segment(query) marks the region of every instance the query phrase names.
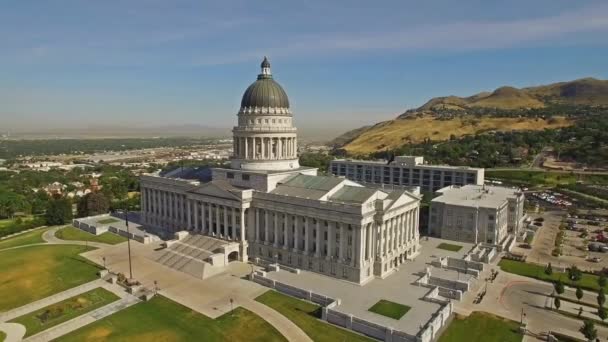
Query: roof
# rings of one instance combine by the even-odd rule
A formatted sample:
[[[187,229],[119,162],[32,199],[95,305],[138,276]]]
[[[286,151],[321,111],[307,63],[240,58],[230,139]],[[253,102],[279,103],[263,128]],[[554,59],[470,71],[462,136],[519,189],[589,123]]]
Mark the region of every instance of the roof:
[[[299,174],[290,178],[289,178],[283,182],[278,184],[276,188],[271,191],[272,194],[283,195],[305,198],[316,199],[320,199],[324,196],[331,190],[346,180],[337,177],[325,176],[315,176]]]
[[[460,206],[494,208],[498,208],[504,205],[509,200],[507,199],[519,195],[519,190],[504,187],[473,185],[466,185],[461,187],[451,186],[443,188],[436,192],[441,194],[430,202]]]
[[[264,73],[264,68],[270,68],[270,64],[265,56],[261,66],[263,73],[259,74],[256,81],[249,86],[244,93],[241,102],[241,108],[289,108],[289,102],[287,94],[284,90],[272,77],[271,73]]]
[[[331,196],[329,200],[335,201],[355,203],[364,203],[379,190],[364,187],[350,186],[344,186]]]

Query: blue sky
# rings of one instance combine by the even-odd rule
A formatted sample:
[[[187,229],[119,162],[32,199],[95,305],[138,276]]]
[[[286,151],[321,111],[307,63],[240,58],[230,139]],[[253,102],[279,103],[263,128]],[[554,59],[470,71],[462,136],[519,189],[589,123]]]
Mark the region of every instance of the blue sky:
[[[505,85],[526,86],[585,77],[608,78],[608,5],[605,1],[540,0],[480,1],[259,1],[103,0],[8,0],[0,2],[0,130],[32,130],[65,126],[116,125],[176,125],[191,124],[224,127],[233,126],[242,91],[256,78],[262,56],[269,55],[275,77],[288,92],[297,124],[309,132],[316,128],[339,131],[391,118],[408,108],[419,106],[431,97],[446,95],[467,95]]]

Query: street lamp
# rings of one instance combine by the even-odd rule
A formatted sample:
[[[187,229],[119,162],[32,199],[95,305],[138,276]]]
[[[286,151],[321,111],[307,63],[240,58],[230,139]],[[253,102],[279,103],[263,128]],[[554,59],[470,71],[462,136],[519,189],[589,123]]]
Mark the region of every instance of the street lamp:
[[[233,298],[230,298],[231,310],[231,316],[233,316]]]
[[[133,279],[132,269],[131,254],[130,241],[131,237],[129,228],[128,213],[128,205],[126,202],[125,207],[125,221],[127,232],[128,252],[129,269],[130,275],[130,279]]]
[[[155,294],[157,293],[159,289],[158,287],[158,283],[155,279],[154,281],[154,286]]]
[[[106,257],[104,256],[102,257],[104,269],[107,269],[106,264]]]

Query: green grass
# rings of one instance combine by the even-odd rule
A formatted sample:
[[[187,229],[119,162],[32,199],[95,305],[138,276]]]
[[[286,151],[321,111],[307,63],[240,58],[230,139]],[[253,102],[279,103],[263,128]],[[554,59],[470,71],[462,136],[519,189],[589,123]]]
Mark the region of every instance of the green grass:
[[[108,218],[104,219],[97,221],[97,223],[102,224],[107,224],[119,222],[121,220],[119,220],[115,218]]]
[[[19,248],[10,250],[0,251],[0,268],[1,272],[0,293],[0,311],[4,311],[18,307],[93,280],[97,278],[96,273],[100,267],[77,255],[91,249],[84,246],[66,245],[43,245]]]
[[[8,219],[4,219],[0,220],[0,237],[9,235],[40,226],[43,226],[45,223],[45,219],[39,216],[35,217],[30,215],[30,216]]]
[[[474,312],[466,318],[457,315],[438,340],[438,342],[521,342],[524,336],[518,332],[519,326],[518,322],[509,320],[483,312]]]
[[[127,240],[126,238],[109,232],[104,233],[100,235],[94,235],[74,227],[70,226],[59,230],[54,234],[57,238],[65,240],[75,240],[84,241],[105,243],[110,244],[117,244],[123,242]]]
[[[530,244],[533,242],[534,236],[536,234],[530,233],[529,232],[526,236],[525,241],[525,243]]]
[[[26,328],[26,332],[25,337],[33,335],[81,315],[106,305],[119,299],[115,294],[102,288],[97,288],[54,304],[17,318],[9,322],[23,324]]]
[[[398,320],[406,314],[411,308],[411,307],[404,305],[385,300],[381,300],[367,310],[393,319]]]
[[[6,336],[6,334],[2,331],[0,331],[0,342],[3,342],[5,340]]]
[[[332,325],[320,320],[320,306],[279,293],[273,290],[270,290],[255,299],[260,302],[268,306],[282,314],[303,330],[313,341],[320,342],[347,341],[351,342],[355,341],[374,341],[366,337]]]
[[[485,178],[493,178],[500,179],[516,183],[536,185],[545,185],[552,186],[564,184],[575,184],[579,179],[579,175],[573,173],[569,173],[545,171],[541,171],[519,170],[516,169],[512,170],[486,170]],[[608,184],[608,175],[581,175],[580,178],[584,183],[595,184]]]
[[[498,264],[503,271],[529,277],[548,282],[554,282],[561,279],[561,280],[565,285],[569,285],[573,287],[580,286],[581,288],[593,291],[599,291],[598,279],[599,277],[595,275],[583,272],[581,280],[575,282],[568,279],[567,273],[553,271],[552,275],[548,275],[544,272],[545,267],[538,265],[512,260],[502,259]],[[604,288],[608,291],[608,286]]]
[[[8,248],[26,245],[37,243],[44,243],[46,242],[42,239],[42,235],[50,228],[42,228],[26,233],[25,233],[0,241],[0,250]]]
[[[227,313],[214,320],[157,294],[157,296],[147,302],[142,302],[93,323],[59,338],[55,341],[75,342],[86,341],[123,341],[127,342],[170,341],[203,341],[207,342],[222,341],[287,341],[275,328],[258,316],[247,310],[242,308],[235,309],[233,314]]]
[[[442,243],[438,245],[437,248],[446,250],[454,252],[457,252],[463,248],[463,246],[452,244],[446,243]]]

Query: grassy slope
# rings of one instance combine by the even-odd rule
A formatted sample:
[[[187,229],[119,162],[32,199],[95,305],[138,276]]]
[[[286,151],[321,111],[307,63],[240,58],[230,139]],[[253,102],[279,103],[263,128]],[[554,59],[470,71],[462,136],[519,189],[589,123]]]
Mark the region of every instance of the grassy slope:
[[[6,334],[2,331],[0,331],[0,342],[4,341],[6,337]]]
[[[57,238],[65,240],[76,240],[94,242],[98,242],[110,244],[117,244],[128,240],[124,237],[108,232],[102,234],[97,236],[73,227],[69,226],[59,230],[54,234]]]
[[[371,339],[337,327],[319,320],[318,311],[321,308],[317,305],[284,295],[273,290],[270,290],[255,299],[260,302],[274,309],[292,321],[306,333],[313,341],[319,342],[350,341],[348,342],[367,341],[373,341]]]
[[[119,299],[116,295],[102,288],[97,288],[92,290],[57,303],[12,320],[11,322],[21,324],[26,327],[26,337],[31,336],[37,333],[57,325],[106,305]],[[57,317],[49,319],[43,323],[38,317],[48,310],[51,312],[61,312]]]
[[[8,248],[13,247],[31,244],[38,243],[43,243],[45,242],[42,238],[43,233],[51,228],[43,228],[39,229],[0,241],[0,250]]]
[[[344,147],[349,153],[362,154],[373,152],[385,148],[396,148],[408,143],[415,143],[420,142],[427,138],[434,140],[448,140],[453,133],[457,137],[478,132],[493,130],[500,131],[527,130],[542,130],[546,128],[557,128],[572,125],[571,121],[561,117],[556,118],[556,123],[550,124],[544,120],[538,120],[526,118],[511,118],[493,117],[481,118],[475,127],[471,123],[472,117],[457,117],[451,120],[437,120],[429,115],[413,119],[398,119],[379,124],[367,130]]]
[[[90,249],[84,246],[62,245],[49,245],[47,246],[34,246],[4,251],[0,251],[0,269],[2,273],[0,284],[0,311],[12,309],[93,280],[97,278],[96,273],[99,268],[78,255]]]
[[[595,291],[599,291],[598,276],[586,273],[583,272],[582,279],[576,282],[570,281],[566,273],[558,272],[554,271],[551,275],[547,275],[544,271],[545,267],[537,265],[518,261],[502,259],[498,264],[503,271],[550,282],[554,282],[561,279],[563,283],[574,287],[579,286],[584,289]],[[604,288],[608,293],[608,286]]]
[[[522,341],[523,337],[518,331],[518,323],[486,313],[480,312],[473,312],[471,315],[465,318],[457,316],[439,338],[438,342],[518,342]]]
[[[220,341],[287,341],[274,327],[258,316],[242,308],[234,309],[234,315],[226,314],[214,320],[161,296],[156,296],[150,301],[140,303],[105,318],[59,338],[57,341],[123,341],[127,342],[170,341],[203,341],[207,342]]]

